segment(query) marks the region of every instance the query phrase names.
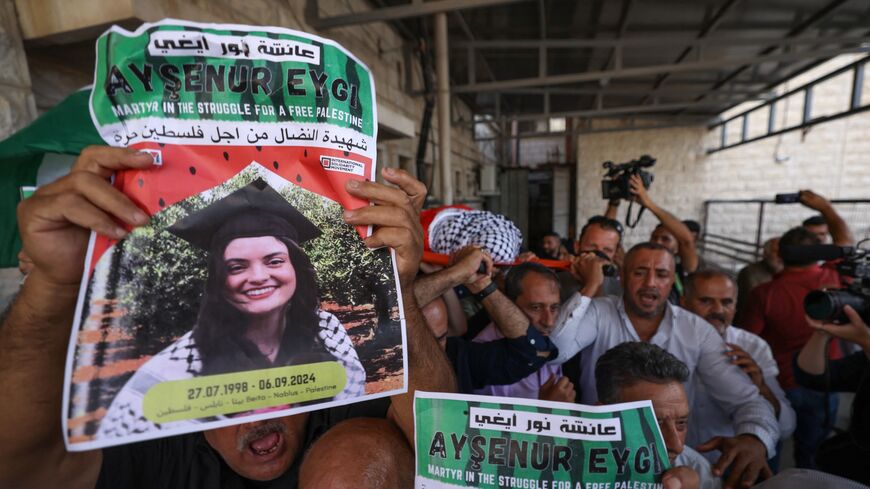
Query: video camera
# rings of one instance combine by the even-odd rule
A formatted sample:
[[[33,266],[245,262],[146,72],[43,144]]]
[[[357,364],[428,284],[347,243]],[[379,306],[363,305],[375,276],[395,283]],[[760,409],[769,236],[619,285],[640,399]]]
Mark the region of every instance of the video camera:
[[[802,246],[782,247],[783,257],[789,256],[812,261],[825,261],[843,259],[835,265],[841,275],[853,279],[846,287],[840,289],[811,291],[804,299],[804,309],[808,316],[820,321],[844,324],[850,322],[843,310],[844,305],[850,305],[861,317],[865,322],[870,323],[870,250],[854,247],[845,247],[833,245],[808,245]]]
[[[643,155],[638,159],[623,163],[615,164],[611,161],[607,161],[603,163],[603,167],[608,170],[602,182],[602,195],[605,200],[618,199],[632,200],[633,196],[630,190],[629,180],[632,175],[639,175],[645,188],[649,188],[654,178],[654,174],[641,169],[651,167],[656,163],[656,159],[648,155]]]

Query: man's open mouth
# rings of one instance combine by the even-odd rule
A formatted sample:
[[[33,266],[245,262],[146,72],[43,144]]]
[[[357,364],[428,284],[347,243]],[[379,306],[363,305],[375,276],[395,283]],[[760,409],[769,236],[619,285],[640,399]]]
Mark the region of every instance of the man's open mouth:
[[[248,444],[249,449],[255,456],[265,456],[273,453],[278,450],[283,440],[283,434],[279,432],[272,432],[260,438],[255,439]]]

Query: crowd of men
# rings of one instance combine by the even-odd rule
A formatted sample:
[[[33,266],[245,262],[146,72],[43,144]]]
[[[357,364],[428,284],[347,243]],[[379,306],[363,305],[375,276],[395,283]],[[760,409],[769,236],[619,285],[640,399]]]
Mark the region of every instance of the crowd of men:
[[[747,487],[775,482],[784,441],[793,438],[795,465],[870,484],[870,391],[870,329],[850,307],[847,325],[822,324],[805,317],[803,299],[810,290],[841,285],[836,269],[820,263],[780,256],[779,248],[831,241],[841,245],[854,244],[849,228],[826,199],[810,191],[800,192],[800,202],[820,215],[765,243],[763,261],[747,266],[736,278],[700,260],[696,247],[699,225],[681,220],[657,204],[637,177],[630,183],[635,199],[660,221],[647,241],[624,249],[622,224],[615,219],[619,201],[609,203],[605,215],[591,217],[571,243],[552,233],[544,236],[538,258],[520,251],[513,226],[502,217],[456,207],[420,218],[426,188],[401,170],[387,169],[381,174],[392,186],[368,182],[347,185],[350,193],[378,204],[345,213],[348,224],[376,226],[366,245],[394,247],[407,321],[409,392],[376,404],[366,403],[282,418],[282,455],[262,463],[245,458],[247,443],[256,439],[261,422],[93,452],[69,453],[64,450],[59,417],[65,352],[89,230],[120,237],[116,220],[135,226],[146,222],[134,205],[105,181],[114,169],[150,167],[150,156],[114,148],[91,148],[83,152],[70,175],[42,189],[20,206],[18,213],[25,254],[33,268],[0,327],[0,390],[12,394],[0,407],[0,428],[8,442],[0,445],[0,487],[254,487],[254,481],[271,481],[255,487],[413,487],[413,394],[416,389],[593,404],[651,400],[672,465],[663,478],[665,488]],[[839,391],[857,391],[850,428],[830,438]],[[447,267],[420,263],[424,247],[451,254]],[[570,262],[567,268],[549,268],[535,258]],[[502,265],[517,256],[523,263]]]

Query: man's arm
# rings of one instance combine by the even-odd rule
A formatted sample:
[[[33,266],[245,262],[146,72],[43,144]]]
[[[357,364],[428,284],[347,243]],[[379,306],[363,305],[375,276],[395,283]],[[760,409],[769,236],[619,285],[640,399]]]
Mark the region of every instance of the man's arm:
[[[519,381],[537,371],[554,355],[555,347],[547,337],[543,336],[533,327],[528,327],[528,334],[515,338],[506,338],[480,343],[465,340],[461,338],[448,338],[447,351],[454,360],[465,364],[456,368],[457,372],[468,371],[473,388],[480,388],[490,385],[508,385]]]
[[[810,190],[801,190],[799,193],[800,202],[807,207],[818,211],[824,218],[832,238],[833,243],[840,246],[854,246],[855,240],[848,225],[836,211],[829,201],[820,195],[816,194]]]
[[[455,380],[451,365],[425,322],[415,297],[414,282],[422,254],[422,230],[419,223],[419,214],[426,192],[425,186],[402,170],[389,168],[383,170],[382,175],[387,182],[397,185],[398,189],[371,182],[348,181],[347,191],[355,196],[370,200],[378,204],[345,212],[345,222],[354,225],[376,225],[376,231],[364,242],[371,248],[387,246],[395,250],[407,330],[408,364],[408,389],[406,394],[392,396],[388,416],[401,429],[410,445],[414,447],[414,391],[454,392],[456,388]]]
[[[582,252],[573,259],[570,270],[571,274],[574,278],[581,286],[580,295],[591,298],[601,296],[604,279],[603,266],[608,262],[591,252]]]
[[[696,316],[686,319],[694,322],[691,329],[699,335],[701,350],[695,372],[709,393],[731,417],[736,436],[730,438],[716,437],[698,447],[699,451],[721,450],[722,455],[713,466],[714,475],[721,476],[730,467],[731,472],[725,484],[725,488],[748,487],[762,474],[769,475],[770,471],[765,461],[775,454],[775,447],[780,436],[778,423],[773,408],[760,394],[747,375],[729,361],[723,353],[727,348],[723,340],[712,326]]]
[[[658,218],[662,225],[670,231],[675,237],[679,243],[679,252],[683,269],[688,273],[696,272],[699,262],[694,239],[690,231],[687,226],[669,212],[656,204],[650,197],[639,176],[633,175],[630,180],[630,184],[631,190],[637,197],[638,202],[648,209]]]
[[[863,370],[870,362],[870,329],[856,311],[850,306],[845,306],[844,311],[850,322],[842,325],[821,322],[807,317],[808,324],[816,330],[795,360],[795,377],[799,383],[808,387],[818,389],[830,388],[831,390],[854,391],[858,388]],[[830,371],[826,377],[825,367],[829,335],[852,342],[860,346],[863,350],[838,360],[829,361]]]
[[[767,384],[765,375],[760,365],[756,362],[754,357],[740,346],[733,343],[727,343],[730,348],[724,354],[731,359],[731,363],[740,367],[758,389],[760,394],[770,403],[774,410],[777,417],[779,417],[781,406],[779,400]]]
[[[425,306],[438,297],[443,295],[454,287],[463,284],[470,284],[490,274],[492,269],[492,259],[481,248],[474,246],[467,246],[460,250],[452,257],[450,266],[434,273],[420,276],[415,279],[415,296],[419,305]],[[486,271],[482,273],[477,273],[482,262],[486,267]]]
[[[576,293],[562,305],[553,331],[549,337],[559,351],[558,356],[549,363],[560,364],[564,363],[596,340],[599,326],[598,311],[592,299],[580,293]]]
[[[777,414],[780,432],[780,440],[788,439],[793,433],[796,427],[796,414],[778,380],[779,369],[768,343],[759,337],[755,337],[756,342],[752,347],[751,353],[761,369],[766,387],[778,401],[779,407]]]
[[[30,274],[0,329],[0,384],[0,389],[8,395],[0,407],[0,428],[10,442],[0,444],[0,487],[59,487],[63,481],[63,487],[88,488],[95,486],[100,467],[102,455],[100,450],[69,454],[64,447],[60,420],[66,353],[78,290],[76,285],[61,286],[46,280],[39,269]]]
[[[530,327],[530,323],[528,317],[509,299],[498,288],[482,300],[481,303],[503,336],[507,338],[517,338],[525,335]],[[471,284],[467,285],[468,289],[474,294],[477,294],[493,283],[488,275]]]
[[[611,219],[617,220],[617,215],[619,207],[621,200],[619,199],[612,199],[608,201],[606,209],[604,215],[604,217]]]
[[[102,459],[102,451],[70,453],[65,450],[60,420],[66,354],[90,229],[119,240],[127,233],[117,225],[115,219],[133,226],[146,223],[147,217],[131,201],[108,183],[107,178],[116,170],[128,168],[147,169],[153,164],[151,157],[124,148],[91,147],[84,150],[67,176],[41,188],[18,206],[18,222],[24,250],[34,263],[34,267],[0,328],[0,392],[6,393],[5,400],[0,406],[0,432],[4,433],[4,443],[0,443],[0,487],[36,487],[92,488],[96,483]]]
[[[454,290],[450,289],[444,293],[442,297],[446,305],[448,320],[448,328],[449,336],[461,336],[465,335],[468,329],[468,319],[465,314],[458,296]]]

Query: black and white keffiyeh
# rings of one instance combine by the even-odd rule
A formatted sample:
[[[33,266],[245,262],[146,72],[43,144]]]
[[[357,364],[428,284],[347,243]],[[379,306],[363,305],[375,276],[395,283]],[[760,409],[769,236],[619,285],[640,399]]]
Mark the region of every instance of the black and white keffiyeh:
[[[429,246],[435,253],[451,254],[466,246],[477,245],[489,252],[493,259],[498,263],[513,263],[520,251],[522,240],[522,233],[511,221],[503,216],[486,211],[470,210],[456,211],[450,208],[452,212],[440,219],[437,217],[429,231]]]
[[[95,437],[99,439],[127,436],[219,419],[223,417],[188,420],[157,424],[146,419],[142,411],[142,403],[146,392],[155,385],[163,382],[189,379],[199,376],[202,367],[200,357],[190,331],[143,364],[116,395],[101,423]],[[359,397],[365,395],[366,374],[353,345],[343,325],[332,313],[319,311],[319,330],[318,335],[327,351],[344,367],[347,375],[347,382],[344,389],[331,400],[338,400]]]

